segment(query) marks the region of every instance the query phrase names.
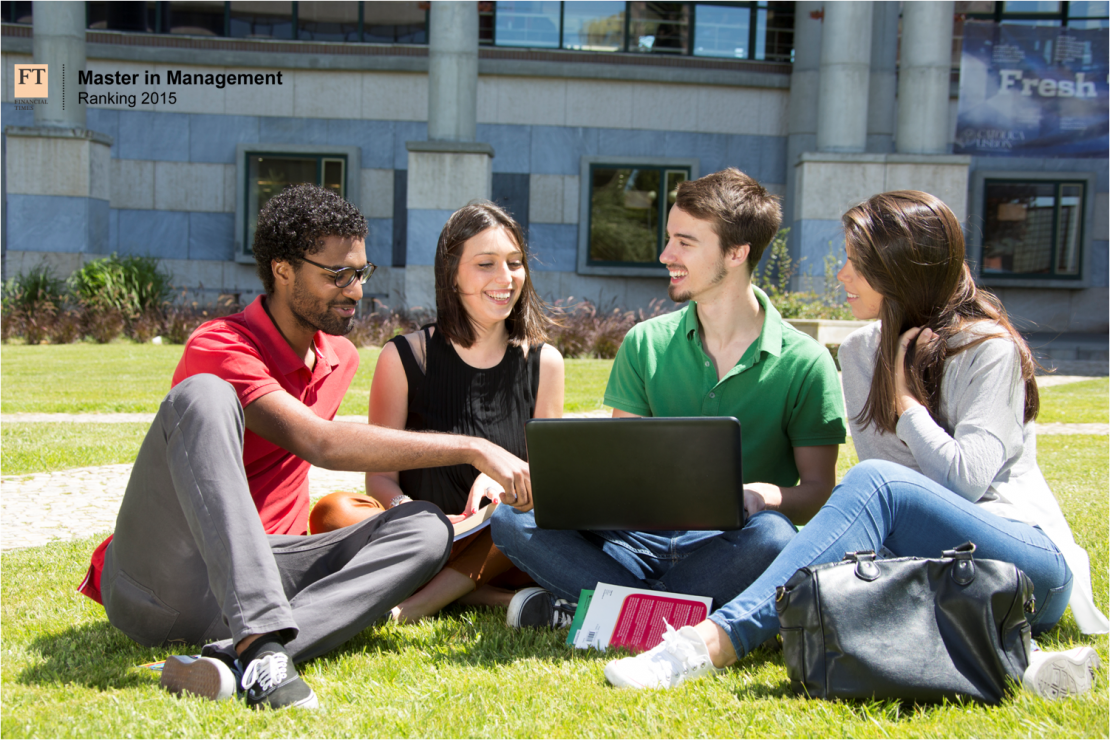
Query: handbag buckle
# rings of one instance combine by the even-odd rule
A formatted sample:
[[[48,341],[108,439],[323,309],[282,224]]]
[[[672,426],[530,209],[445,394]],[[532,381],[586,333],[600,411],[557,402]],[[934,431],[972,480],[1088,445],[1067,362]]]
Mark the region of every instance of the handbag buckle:
[[[968,541],[951,550],[944,551],[943,556],[954,560],[952,575],[953,581],[962,586],[966,586],[974,580],[975,572],[973,556],[976,547],[973,542]]]
[[[845,554],[843,560],[857,563],[854,570],[856,577],[868,582],[875,581],[880,577],[881,573],[876,563],[876,553],[872,550],[850,552]]]

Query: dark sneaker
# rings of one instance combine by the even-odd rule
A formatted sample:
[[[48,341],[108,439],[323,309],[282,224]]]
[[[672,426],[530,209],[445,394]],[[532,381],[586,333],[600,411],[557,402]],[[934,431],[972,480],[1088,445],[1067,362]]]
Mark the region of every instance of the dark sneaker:
[[[236,695],[237,682],[234,673],[224,662],[208,657],[172,656],[165,661],[161,677],[161,686],[172,693],[179,694],[186,693],[217,701],[231,698]]]
[[[569,627],[572,622],[577,605],[555,597],[545,589],[538,587],[524,588],[515,594],[508,607],[506,622],[508,626],[516,628],[527,627],[540,627],[557,629]]]
[[[301,679],[288,655],[278,652],[266,652],[253,659],[243,672],[242,687],[246,694],[246,704],[252,708],[281,709],[291,707],[318,708],[318,700],[312,689]]]

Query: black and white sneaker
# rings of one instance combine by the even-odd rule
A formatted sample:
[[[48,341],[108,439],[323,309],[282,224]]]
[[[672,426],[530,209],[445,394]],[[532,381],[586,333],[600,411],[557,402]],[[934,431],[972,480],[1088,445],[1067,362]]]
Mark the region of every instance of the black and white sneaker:
[[[514,595],[508,607],[506,622],[508,626],[515,628],[528,627],[542,627],[556,629],[565,628],[571,625],[577,605],[562,599],[556,599],[553,594],[540,587],[529,587],[521,590]]]
[[[235,674],[224,662],[210,657],[171,656],[164,663],[160,681],[162,687],[174,694],[189,694],[216,701],[226,700],[235,697],[237,692],[237,682]]]
[[[242,679],[242,687],[246,694],[246,702],[249,707],[256,709],[264,708],[279,709],[291,707],[318,708],[318,700],[312,689],[301,679],[288,655],[282,652],[265,652],[250,662],[244,671]]]

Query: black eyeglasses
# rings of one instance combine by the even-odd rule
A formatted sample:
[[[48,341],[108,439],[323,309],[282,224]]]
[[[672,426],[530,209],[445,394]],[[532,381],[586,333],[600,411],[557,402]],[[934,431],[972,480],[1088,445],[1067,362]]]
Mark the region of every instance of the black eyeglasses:
[[[344,289],[352,284],[357,279],[362,285],[370,278],[376,269],[376,265],[369,262],[362,268],[358,269],[347,267],[336,270],[303,257],[303,261],[318,267],[324,270],[334,276],[334,281],[337,288]]]

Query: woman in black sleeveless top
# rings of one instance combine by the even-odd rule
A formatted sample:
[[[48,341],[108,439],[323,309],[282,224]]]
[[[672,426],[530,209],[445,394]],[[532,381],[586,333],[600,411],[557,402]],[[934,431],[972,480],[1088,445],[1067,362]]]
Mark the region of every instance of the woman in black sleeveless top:
[[[524,425],[529,418],[562,416],[563,392],[563,359],[555,348],[545,344],[547,321],[528,272],[526,245],[519,225],[504,211],[490,202],[470,204],[453,214],[441,233],[435,258],[437,322],[415,333],[394,338],[382,350],[374,375],[370,403],[370,422],[381,426],[483,437],[526,460]],[[412,499],[434,502],[455,522],[478,510],[486,498],[500,500],[505,493],[493,480],[466,465],[367,474],[367,496],[335,493],[316,504],[312,532],[317,532],[316,519],[328,519],[320,531],[357,522]],[[393,610],[395,619],[412,622],[457,600],[471,604],[507,606],[514,592],[489,585],[489,581],[513,569],[511,562],[495,548],[487,528],[456,542],[445,568],[426,585]]]

